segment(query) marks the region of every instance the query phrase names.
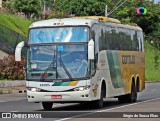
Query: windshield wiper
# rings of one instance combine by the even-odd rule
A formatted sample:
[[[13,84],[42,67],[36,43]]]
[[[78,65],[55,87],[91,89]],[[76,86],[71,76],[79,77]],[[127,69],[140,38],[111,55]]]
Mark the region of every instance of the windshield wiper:
[[[68,76],[72,81],[73,79],[70,73],[69,72],[61,59],[62,58],[59,59],[62,66]]]
[[[56,61],[57,60],[53,59],[49,66],[47,68],[42,75],[40,79],[40,81],[44,81],[48,74],[47,73],[48,71],[51,67],[53,64],[53,68]]]

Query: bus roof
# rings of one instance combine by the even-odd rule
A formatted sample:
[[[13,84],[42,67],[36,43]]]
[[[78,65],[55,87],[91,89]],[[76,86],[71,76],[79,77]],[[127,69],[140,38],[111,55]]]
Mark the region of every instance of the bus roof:
[[[94,19],[90,19],[78,18],[63,18],[61,19],[53,19],[38,21],[31,24],[30,28],[41,27],[47,27],[62,26],[80,26],[78,25],[87,26],[92,26],[92,24],[97,23],[98,23],[98,20]]]
[[[45,27],[50,27],[65,26],[91,26],[96,23],[101,23],[111,26],[119,27],[123,28],[132,29],[139,30],[143,30],[140,27],[131,25],[121,24],[121,22],[119,20],[107,17],[99,16],[81,16],[83,17],[78,17],[66,18],[56,19],[58,18],[45,20],[35,22],[31,24],[29,28]]]
[[[78,18],[91,19],[97,19],[97,20],[105,22],[118,23],[120,24],[121,22],[117,19],[107,17],[101,16],[84,16],[80,17],[75,17],[73,18]]]

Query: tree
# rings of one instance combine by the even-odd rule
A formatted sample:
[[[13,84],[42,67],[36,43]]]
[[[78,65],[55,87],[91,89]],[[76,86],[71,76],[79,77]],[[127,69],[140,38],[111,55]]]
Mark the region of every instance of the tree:
[[[40,14],[40,1],[38,0],[15,0],[15,5],[14,3],[15,9],[19,12],[23,12],[27,18],[32,18],[34,16],[39,16]]]
[[[76,16],[86,16],[91,15],[89,16],[94,15],[104,15],[105,4],[105,0],[56,0],[54,6],[55,10],[66,14],[67,13],[69,15],[74,14]]]
[[[2,1],[3,9],[4,7],[6,11],[7,9],[7,12],[12,13],[14,13],[15,12],[14,7],[14,0],[5,0],[7,1]]]
[[[153,2],[151,2],[144,0],[132,0],[128,1],[116,10],[111,14],[108,16],[111,17],[119,19],[122,23],[127,23],[125,24],[131,23],[135,23],[142,28],[146,35],[148,35],[154,32],[154,31],[158,31],[157,25],[159,24],[160,18],[160,9],[159,5],[153,4]],[[136,8],[141,7],[139,6],[144,6],[147,10],[147,14],[145,15],[138,15],[136,12]],[[108,9],[113,8],[113,2],[112,3],[108,3],[109,6],[112,6]],[[115,6],[116,4],[116,3],[114,4]]]

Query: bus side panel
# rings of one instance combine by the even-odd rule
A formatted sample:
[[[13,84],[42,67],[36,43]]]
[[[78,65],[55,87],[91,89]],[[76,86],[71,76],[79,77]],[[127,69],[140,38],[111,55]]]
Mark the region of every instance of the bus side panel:
[[[124,90],[126,93],[130,93],[131,89],[132,79],[134,77],[136,83],[136,80],[138,76],[139,78],[140,86],[139,91],[142,91],[145,87],[145,65],[144,58],[145,60],[144,54],[143,52],[129,51],[119,51],[118,54],[121,68],[122,78],[123,81],[125,85]]]
[[[123,95],[125,94],[124,89],[124,85],[122,79],[121,73],[121,69],[118,57],[118,55],[117,51],[114,51],[114,52],[110,50],[103,50],[99,52],[98,57],[98,61],[97,66],[98,70],[97,70],[95,75],[99,75],[92,78],[92,82],[96,82],[98,81],[101,83],[98,83],[100,87],[102,81],[105,81],[106,85],[106,97],[113,97],[121,95]],[[98,93],[100,91],[99,89]],[[98,78],[95,78],[96,77]]]
[[[124,91],[124,94],[129,94],[131,91],[132,78],[134,78],[136,83],[136,80],[138,76],[139,78],[139,82],[140,82],[139,86],[139,91],[142,91],[145,87],[145,69],[144,58],[144,54],[143,52],[129,51],[121,51],[111,50],[107,50],[107,56],[108,64],[110,75],[111,82],[114,88],[112,91],[117,92],[116,90],[120,89],[121,87]],[[115,93],[117,94],[116,96],[120,95],[119,93]],[[110,93],[109,95],[111,95]]]

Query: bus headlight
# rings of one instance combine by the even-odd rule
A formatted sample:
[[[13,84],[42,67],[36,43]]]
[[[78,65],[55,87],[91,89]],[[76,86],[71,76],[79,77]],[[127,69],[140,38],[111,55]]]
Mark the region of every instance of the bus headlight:
[[[31,87],[27,87],[27,90],[34,92],[40,92],[42,90],[39,88]]]
[[[75,88],[74,87],[74,91],[82,91],[87,90],[91,87],[88,85],[87,86],[83,86]]]

